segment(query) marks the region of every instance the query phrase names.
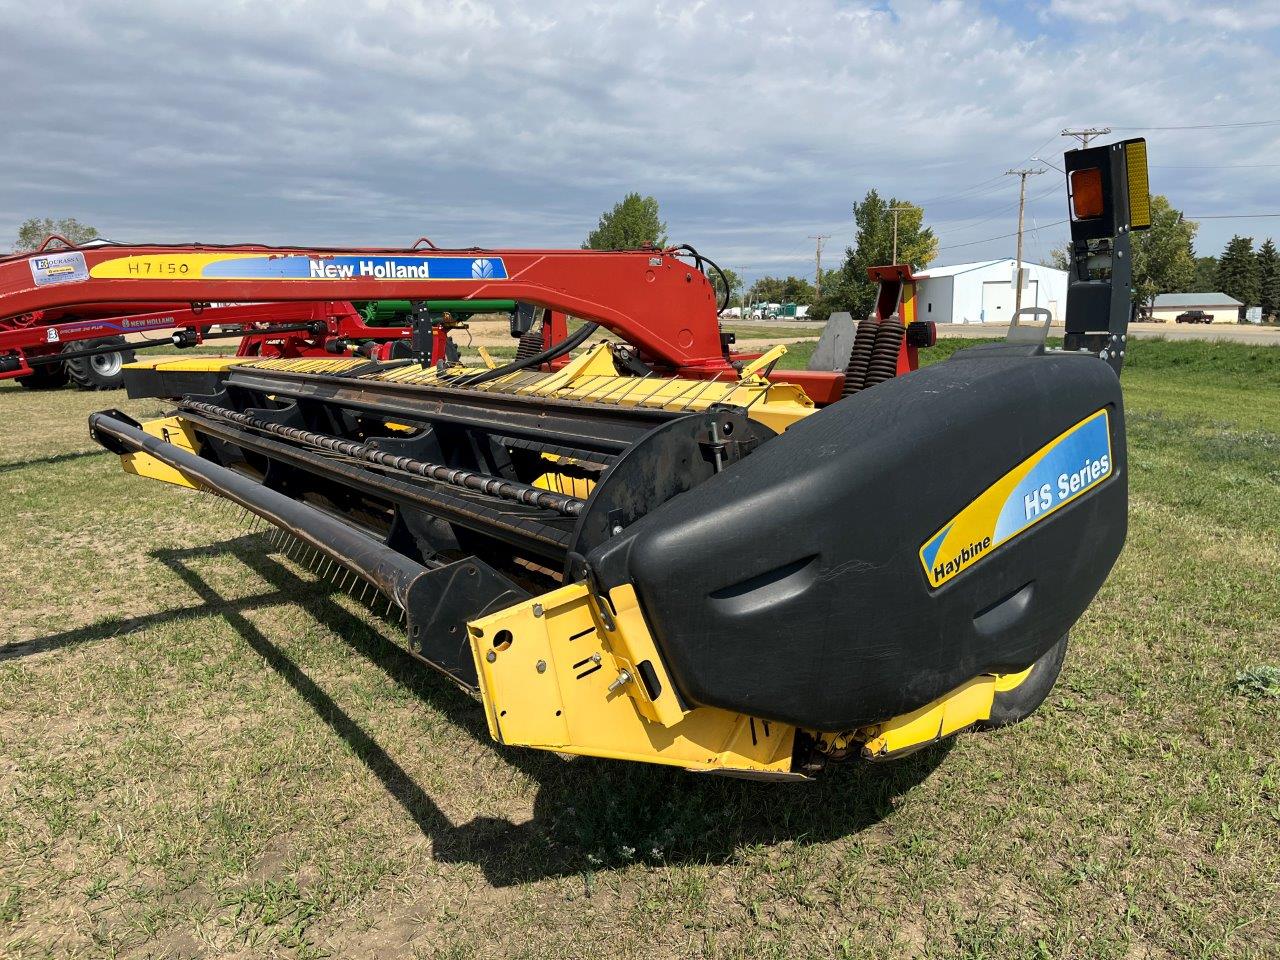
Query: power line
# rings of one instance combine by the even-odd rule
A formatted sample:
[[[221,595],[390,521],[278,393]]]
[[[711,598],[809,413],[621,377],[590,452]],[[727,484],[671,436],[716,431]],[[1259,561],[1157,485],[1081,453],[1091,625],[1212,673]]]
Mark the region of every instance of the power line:
[[[898,230],[899,220],[898,216],[900,212],[912,211],[919,208],[909,204],[908,205],[894,206],[890,207],[888,212],[892,213],[893,217],[893,251],[891,259],[892,264],[897,264]]]
[[[992,241],[1016,236],[1016,232],[957,244],[950,244],[938,247],[937,250],[952,249],[980,244]],[[1046,229],[1060,225],[1068,222],[1066,218],[1043,225],[1040,229]]]
[[[1032,239],[1040,256],[1040,262],[1044,263],[1044,249],[1039,232],[1040,228],[1036,218],[1031,216],[1032,226],[1030,231]]]
[[[1045,174],[1046,169],[1019,168],[1006,171],[1006,176],[1018,176],[1020,180],[1015,275],[1015,313],[1021,310],[1022,285],[1022,264],[1024,221],[1024,214],[1026,199],[1026,183],[1029,176]]]
[[[1045,141],[1028,153],[1019,163],[1034,160],[1036,155],[1044,148],[1056,140],[1062,134],[1051,134]]]
[[[1237,169],[1270,168],[1280,167],[1280,163],[1260,163],[1258,164],[1229,164],[1197,165],[1193,164],[1181,165],[1151,164],[1150,168],[1171,169],[1203,169],[1207,170],[1226,169]]]
[[[808,239],[813,239],[816,243],[815,287],[815,294],[817,298],[821,298],[821,278],[822,274],[821,261],[823,244],[825,240],[830,239],[830,235],[809,235]]]
[[[1091,140],[1112,132],[1112,127],[1104,127],[1100,128],[1091,128],[1075,130],[1069,129],[1063,129],[1060,135],[1064,137],[1073,137],[1080,141],[1082,149],[1087,148]]]
[[[959,198],[984,186],[993,185],[1003,182],[1005,174],[1001,173],[954,192],[943,194],[920,201],[917,205],[920,206],[940,204],[954,198]],[[1040,144],[1034,148],[1023,158],[1017,162],[1021,163],[1034,159],[1034,155],[1054,141],[1060,134],[1052,134]],[[983,192],[988,193],[993,191],[988,190]]]
[[[1260,121],[1234,122],[1184,125],[1150,126],[1118,126],[1110,129],[1118,131],[1143,131],[1196,130],[1226,128],[1259,127],[1280,125],[1280,120],[1264,120]]]
[[[920,206],[941,204],[974,192],[991,192],[989,191],[979,191],[979,188],[997,184],[1003,182],[1003,173],[995,176],[949,194],[943,194],[920,201]]]
[[[1086,147],[1088,140],[1081,137],[1086,134],[1089,139],[1105,133],[1122,131],[1199,130],[1206,129],[1280,126],[1280,120],[1257,121],[1204,124],[1141,126],[1114,126],[1107,129],[1092,129],[1075,132],[1064,130],[1061,135],[1076,135]],[[1280,164],[1175,165],[1163,165],[1155,164],[1154,168],[1183,169],[1220,169],[1277,168]],[[1187,220],[1220,219],[1247,219],[1280,218],[1280,213],[1185,215]],[[958,249],[1017,236],[1016,232],[975,240],[939,246],[938,250]],[[957,197],[997,181],[1001,177],[993,177],[960,191],[927,201],[935,204],[949,197]],[[994,219],[1002,212],[1014,206],[1010,204],[991,216],[971,221],[960,221],[965,225],[948,231],[963,231]],[[1038,244],[1040,238],[1039,231],[1068,223],[1068,218],[1033,227]],[[1030,199],[1032,203],[1059,191],[1056,187]],[[1029,159],[1054,140],[1052,136],[1028,155]]]
[[[1228,214],[1206,215],[1188,215],[1184,214],[1184,219],[1191,220],[1216,219],[1242,219],[1275,218],[1280,217],[1280,213],[1257,213],[1253,214]]]
[[[973,202],[1000,192],[1004,186],[1002,174],[982,184],[966,191],[960,192],[940,200],[923,201],[918,205],[922,207],[927,206],[935,209],[940,206],[960,204]]]
[[[995,210],[991,214],[981,218],[974,218],[958,221],[962,226],[947,227],[948,233],[962,232],[999,218],[1005,212],[1011,210],[1019,205],[1019,201],[1014,201]],[[1061,188],[1056,185],[1043,192],[1030,198],[1027,202],[1032,203],[1058,193]],[[939,221],[940,226],[948,221]]]

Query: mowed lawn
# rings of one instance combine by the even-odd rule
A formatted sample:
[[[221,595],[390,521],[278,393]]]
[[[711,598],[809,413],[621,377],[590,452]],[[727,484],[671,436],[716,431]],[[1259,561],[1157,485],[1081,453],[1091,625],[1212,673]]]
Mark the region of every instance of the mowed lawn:
[[[812,784],[770,785],[504,748],[490,742],[479,705],[400,651],[398,629],[283,556],[212,499],[128,476],[86,437],[86,413],[115,405],[142,419],[163,405],[67,391],[38,394],[0,385],[0,603],[7,627],[0,643],[0,957],[792,957],[1280,957],[1280,703],[1261,668],[1280,665],[1280,348],[1137,341],[1125,376],[1131,445],[1130,541],[1109,582],[1076,629],[1061,681],[1042,710],[1024,724],[992,734],[969,734],[891,765],[846,764]]]

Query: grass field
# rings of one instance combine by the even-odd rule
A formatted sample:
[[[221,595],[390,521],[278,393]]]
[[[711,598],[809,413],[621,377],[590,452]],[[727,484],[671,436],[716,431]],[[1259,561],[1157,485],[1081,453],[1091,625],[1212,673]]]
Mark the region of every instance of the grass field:
[[[809,785],[768,785],[502,748],[490,742],[479,707],[398,650],[398,630],[275,552],[212,501],[124,475],[86,436],[86,413],[115,405],[140,418],[160,412],[161,403],[64,391],[39,395],[0,385],[0,596],[9,627],[0,645],[0,955],[7,957],[793,957],[1149,958],[1280,957],[1280,693],[1264,668],[1280,664],[1280,348],[1136,342],[1126,371],[1132,508],[1129,544],[1106,587],[1076,629],[1061,681],[1042,710],[1020,727],[967,735],[889,766],[848,765]]]

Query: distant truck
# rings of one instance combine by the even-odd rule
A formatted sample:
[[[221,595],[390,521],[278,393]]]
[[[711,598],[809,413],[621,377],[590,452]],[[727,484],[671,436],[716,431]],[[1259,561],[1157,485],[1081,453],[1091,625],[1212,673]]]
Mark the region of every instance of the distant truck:
[[[1201,323],[1208,324],[1213,322],[1213,316],[1200,309],[1194,309],[1183,312],[1175,317],[1175,322],[1180,323]]]

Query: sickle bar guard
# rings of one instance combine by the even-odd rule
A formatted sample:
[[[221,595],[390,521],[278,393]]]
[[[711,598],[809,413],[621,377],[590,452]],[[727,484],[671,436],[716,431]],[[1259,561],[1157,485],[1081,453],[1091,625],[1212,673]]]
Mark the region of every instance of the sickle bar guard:
[[[882,309],[849,339],[845,398],[816,408],[798,382],[773,384],[763,374],[775,355],[718,375],[631,371],[611,345],[598,344],[568,363],[477,374],[474,368],[371,365],[356,359],[251,361],[217,371],[215,393],[186,395],[170,417],[140,426],[114,410],[92,416],[91,431],[132,472],[225,496],[293,538],[320,572],[376,590],[403,620],[412,652],[482,698],[493,737],[507,744],[774,778],[809,776],[826,762],[855,752],[874,760],[895,757],[971,725],[1011,722],[1035,710],[1055,680],[1067,634],[1103,583],[1126,538],[1127,464],[1119,370],[1124,350],[1128,244],[1138,192],[1132,143],[1068,153],[1076,206],[1066,353],[1016,331],[1007,344],[970,348],[945,362],[910,372],[916,346],[910,270],[881,268]]]

